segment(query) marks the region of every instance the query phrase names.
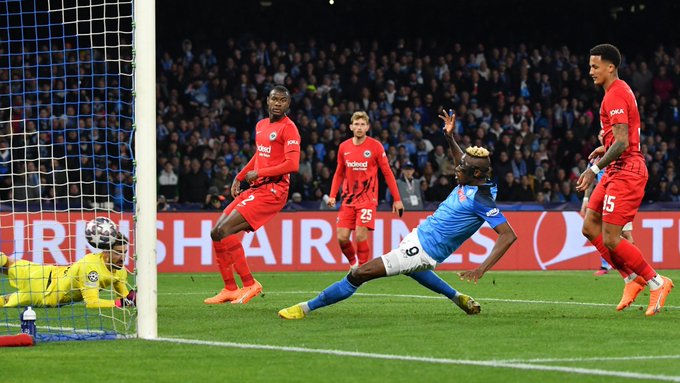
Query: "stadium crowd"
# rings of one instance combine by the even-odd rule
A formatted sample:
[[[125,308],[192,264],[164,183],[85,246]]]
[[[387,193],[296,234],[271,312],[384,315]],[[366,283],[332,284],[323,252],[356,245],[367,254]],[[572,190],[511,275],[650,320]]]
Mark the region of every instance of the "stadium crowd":
[[[330,189],[339,143],[350,136],[349,119],[353,111],[366,110],[371,118],[372,135],[383,143],[396,177],[403,178],[405,164],[412,165],[427,209],[445,198],[454,186],[452,162],[448,159],[437,113],[442,107],[455,109],[460,143],[487,147],[493,154],[493,175],[499,186],[498,201],[538,204],[580,202],[574,183],[588,165],[587,156],[596,147],[602,91],[595,88],[588,75],[588,52],[571,52],[568,46],[554,47],[523,45],[498,47],[445,45],[400,39],[393,46],[383,41],[356,41],[343,45],[312,40],[281,45],[277,41],[229,40],[219,47],[194,47],[190,40],[183,40],[181,49],[164,51],[159,63],[157,128],[160,207],[173,209],[173,203],[201,205],[219,210],[229,199],[229,184],[252,155],[252,129],[258,120],[267,116],[265,97],[276,83],[290,88],[293,100],[289,114],[300,130],[303,151],[299,173],[292,176],[289,209],[324,206],[318,203]],[[626,57],[619,74],[635,90],[642,121],[642,149],[651,172],[644,201],[680,201],[680,183],[677,179],[680,82],[680,48],[658,47],[650,57]],[[381,200],[390,198],[383,183],[380,188]]]
[[[252,132],[257,121],[267,116],[266,97],[273,85],[283,84],[293,93],[290,114],[303,139],[300,172],[292,175],[288,209],[318,209],[325,194],[329,193],[339,143],[350,137],[349,119],[354,111],[365,110],[371,118],[371,135],[383,143],[396,179],[416,179],[424,209],[434,208],[454,188],[453,171],[436,113],[443,107],[456,110],[458,142],[486,147],[493,153],[493,177],[499,184],[498,201],[540,207],[545,204],[578,202],[580,198],[574,187],[579,174],[588,166],[587,156],[597,144],[598,114],[603,91],[594,87],[588,75],[588,51],[572,52],[568,46],[553,47],[527,44],[508,46],[469,46],[412,39],[353,41],[343,44],[309,40],[289,43],[229,39],[218,46],[195,47],[187,38],[178,45],[160,48],[157,72],[158,210],[199,209],[222,209],[231,199],[228,186],[254,153]],[[0,108],[1,119],[12,123],[0,125],[0,197],[3,201],[40,199],[48,206],[66,202],[72,207],[110,199],[124,208],[131,206],[133,177],[129,143],[132,124],[130,103],[110,100],[128,99],[122,92],[131,92],[131,69],[127,61],[113,74],[96,51],[42,47],[25,55],[5,55],[0,70],[1,103],[13,108]],[[650,176],[645,195],[645,202],[680,201],[678,136],[680,124],[680,48],[659,46],[647,56],[625,57],[618,73],[635,90],[642,121],[642,151],[647,160]],[[46,62],[61,62],[52,75],[66,80],[49,81]],[[380,199],[389,205],[390,197],[381,175]],[[25,150],[24,142],[38,144]],[[12,162],[19,157],[29,161]]]

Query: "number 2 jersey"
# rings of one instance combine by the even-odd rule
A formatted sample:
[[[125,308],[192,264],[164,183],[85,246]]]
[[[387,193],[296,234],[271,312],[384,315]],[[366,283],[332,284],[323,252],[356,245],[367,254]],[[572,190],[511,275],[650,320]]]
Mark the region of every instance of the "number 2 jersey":
[[[458,185],[439,206],[436,211],[418,226],[417,230],[418,238],[425,252],[440,264],[447,258],[468,239],[486,222],[493,228],[508,221],[496,206],[495,200],[497,193],[497,185],[490,183],[477,186],[463,185]]]

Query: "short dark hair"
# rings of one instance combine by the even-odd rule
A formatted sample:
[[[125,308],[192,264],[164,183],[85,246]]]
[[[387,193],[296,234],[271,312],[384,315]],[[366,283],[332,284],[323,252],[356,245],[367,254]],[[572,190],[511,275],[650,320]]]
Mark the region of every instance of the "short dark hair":
[[[614,45],[608,44],[600,44],[590,49],[590,56],[601,56],[602,60],[610,62],[616,67],[618,68],[621,62],[621,55],[619,50]]]
[[[270,94],[273,92],[277,92],[284,93],[289,97],[290,97],[290,93],[288,89],[284,86],[280,85],[275,85],[270,92]]]

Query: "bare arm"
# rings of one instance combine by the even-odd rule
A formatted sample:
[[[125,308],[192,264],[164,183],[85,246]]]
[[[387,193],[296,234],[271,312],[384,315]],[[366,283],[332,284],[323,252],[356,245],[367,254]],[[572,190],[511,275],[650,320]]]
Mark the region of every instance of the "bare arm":
[[[464,154],[462,150],[455,140],[454,138],[455,124],[455,115],[451,108],[447,114],[443,109],[440,113],[439,118],[443,120],[445,124],[444,127],[444,135],[448,143],[450,148],[451,154],[454,160],[454,166],[458,166],[461,161],[463,154]]]
[[[612,162],[619,158],[622,153],[627,149],[629,145],[628,132],[628,124],[616,124],[612,127],[612,131],[614,136],[614,142],[610,148],[609,148],[598,162],[597,165],[600,169],[604,168]]]
[[[499,235],[492,249],[490,254],[482,264],[477,269],[470,271],[466,271],[459,273],[460,280],[474,281],[475,283],[490,269],[500,260],[517,238],[515,233],[509,223],[505,222],[495,227],[494,229]]]
[[[602,169],[620,157],[621,154],[627,149],[629,144],[628,135],[628,124],[615,124],[612,128],[614,136],[614,142],[610,148],[603,155],[596,165],[597,168]],[[580,175],[576,188],[579,191],[585,191],[592,183],[596,175],[595,169],[589,168]]]

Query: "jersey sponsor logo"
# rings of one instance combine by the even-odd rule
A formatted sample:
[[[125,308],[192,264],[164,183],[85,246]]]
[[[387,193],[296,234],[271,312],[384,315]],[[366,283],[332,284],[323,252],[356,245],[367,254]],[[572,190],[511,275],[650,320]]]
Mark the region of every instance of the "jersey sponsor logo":
[[[270,141],[274,141],[277,137],[277,133],[276,132],[272,132],[271,134],[270,132],[269,139]]]
[[[287,145],[299,145],[299,141],[297,140],[288,140],[287,143]]]
[[[464,192],[462,188],[459,188],[457,193],[459,198],[459,201],[462,202],[466,201],[467,199]]]
[[[346,156],[352,153],[350,152],[344,152],[345,157]]]
[[[624,114],[624,113],[623,109],[619,108],[620,109],[614,109],[610,111],[610,116],[618,115],[620,114]]]
[[[272,150],[271,146],[266,146],[259,144],[257,145],[257,149],[258,151],[260,156],[269,157],[270,157],[271,151]]]
[[[346,161],[345,163],[345,167],[353,169],[355,171],[366,171],[368,166],[368,161],[361,162],[357,161]]]
[[[366,158],[370,158],[371,156],[371,152],[370,150],[366,150],[365,152],[364,150],[363,156]]]
[[[494,208],[485,213],[487,217],[492,217],[498,215],[500,212],[498,208]]]
[[[588,243],[586,238],[582,235],[581,228],[583,223],[583,219],[578,212],[561,212],[561,214],[549,214],[544,211],[538,220],[534,229],[533,242],[534,255],[540,268],[544,270],[549,269],[554,269],[554,265],[570,261],[570,260],[596,252],[596,248]],[[555,237],[554,232],[563,232],[564,236]]]
[[[87,277],[89,281],[94,283],[98,281],[99,279],[98,273],[95,271],[90,271],[87,276]]]

